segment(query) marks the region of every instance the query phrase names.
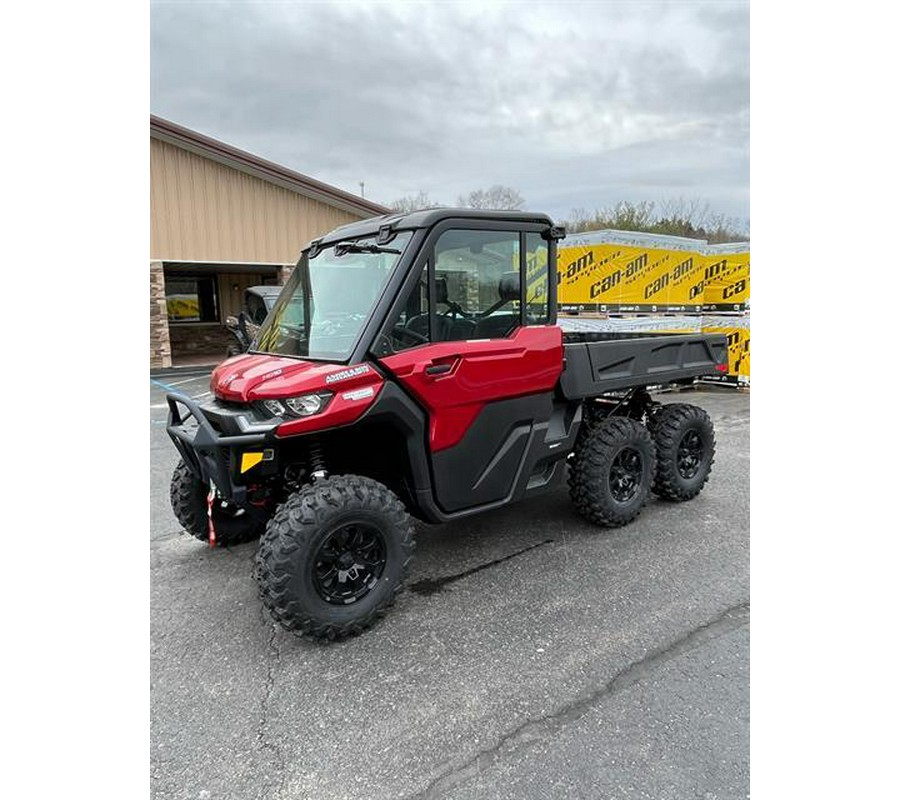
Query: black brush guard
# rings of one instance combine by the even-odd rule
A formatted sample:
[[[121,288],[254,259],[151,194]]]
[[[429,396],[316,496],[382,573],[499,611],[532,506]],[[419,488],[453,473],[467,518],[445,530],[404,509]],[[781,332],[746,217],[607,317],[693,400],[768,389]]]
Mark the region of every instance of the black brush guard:
[[[245,431],[239,434],[223,434],[218,432],[209,421],[200,406],[192,399],[177,393],[167,393],[166,398],[169,408],[167,431],[175,446],[188,468],[205,484],[215,486],[221,496],[240,507],[255,514],[262,513],[247,500],[247,487],[234,482],[232,470],[232,454],[235,449],[242,450],[248,447],[258,447],[271,446],[271,436],[278,422],[255,423],[248,421],[244,415],[236,415],[235,419],[239,427]],[[197,424],[189,424],[192,419]]]

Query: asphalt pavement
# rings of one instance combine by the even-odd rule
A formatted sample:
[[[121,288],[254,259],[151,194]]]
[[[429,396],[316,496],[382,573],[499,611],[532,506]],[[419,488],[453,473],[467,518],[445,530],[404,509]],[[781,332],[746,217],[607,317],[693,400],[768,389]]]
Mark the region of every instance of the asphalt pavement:
[[[358,637],[328,646],[280,630],[263,612],[250,572],[256,544],[211,549],[181,532],[168,504],[168,485],[178,455],[166,436],[164,392],[168,385],[195,397],[208,391],[208,376],[151,379],[150,404],[151,478],[151,793],[153,798],[480,798],[745,798],[749,793],[749,394],[718,388],[661,395],[663,402],[692,402],[708,410],[716,426],[717,454],[710,481],[699,497],[677,505],[652,499],[636,522],[617,530],[596,529],[574,514],[564,488],[514,506],[443,526],[417,525],[417,549],[408,590],[379,625]]]

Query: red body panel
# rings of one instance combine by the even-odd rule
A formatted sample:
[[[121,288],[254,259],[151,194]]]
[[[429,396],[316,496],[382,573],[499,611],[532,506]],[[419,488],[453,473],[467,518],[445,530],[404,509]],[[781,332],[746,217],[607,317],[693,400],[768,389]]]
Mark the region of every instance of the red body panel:
[[[279,399],[322,391],[342,391],[372,385],[380,385],[382,381],[380,374],[370,364],[360,364],[351,366],[266,355],[246,354],[225,361],[212,372],[209,389],[219,398],[227,401],[248,402],[263,399]]]
[[[383,382],[379,380],[377,384],[355,389],[342,389],[336,392],[324,411],[312,416],[288,420],[277,428],[275,433],[277,437],[285,437],[349,424],[356,421],[375,400],[380,392]]]
[[[245,403],[265,399],[281,399],[326,391],[335,393],[323,412],[309,417],[290,419],[278,427],[276,435],[282,437],[349,424],[359,418],[377,397],[383,384],[383,378],[373,366],[364,363],[351,366],[301,360],[268,355],[246,354],[225,361],[213,371],[209,387],[218,399]]]
[[[510,338],[443,342],[417,347],[383,359],[382,363],[394,373],[399,381],[427,408],[430,420],[430,445],[433,453],[456,445],[487,402],[553,390],[561,373],[563,356],[562,331],[558,326],[530,326],[519,328]],[[451,364],[451,371],[438,375],[428,375],[425,370],[429,365]]]

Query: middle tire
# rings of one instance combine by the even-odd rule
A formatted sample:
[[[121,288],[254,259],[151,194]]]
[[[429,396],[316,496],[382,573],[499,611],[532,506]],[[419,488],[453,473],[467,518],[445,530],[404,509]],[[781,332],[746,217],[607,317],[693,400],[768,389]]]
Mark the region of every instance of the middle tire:
[[[319,480],[291,495],[269,522],[256,559],[256,576],[262,601],[276,620],[287,629],[319,638],[334,639],[358,633],[371,625],[394,601],[406,578],[415,545],[412,522],[399,498],[382,484],[363,476],[341,475]]]
[[[576,446],[569,476],[570,495],[576,511],[591,522],[606,527],[616,527],[624,525],[636,518],[648,500],[652,481],[656,471],[656,449],[650,433],[644,425],[630,418],[611,416],[593,426]]]

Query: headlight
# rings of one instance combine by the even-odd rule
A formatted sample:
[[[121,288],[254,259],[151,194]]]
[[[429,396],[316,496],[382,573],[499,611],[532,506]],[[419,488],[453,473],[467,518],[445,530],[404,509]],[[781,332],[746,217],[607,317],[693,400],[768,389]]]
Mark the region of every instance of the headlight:
[[[288,418],[295,417],[308,417],[319,413],[324,410],[333,395],[331,392],[322,392],[316,394],[312,394],[289,398],[279,399],[266,399],[259,402],[269,415],[276,417]]]
[[[312,394],[286,399],[284,402],[290,412],[295,416],[306,417],[319,413],[324,408],[332,394]]]
[[[263,401],[263,406],[274,416],[283,416],[286,410],[279,400],[269,399]]]

